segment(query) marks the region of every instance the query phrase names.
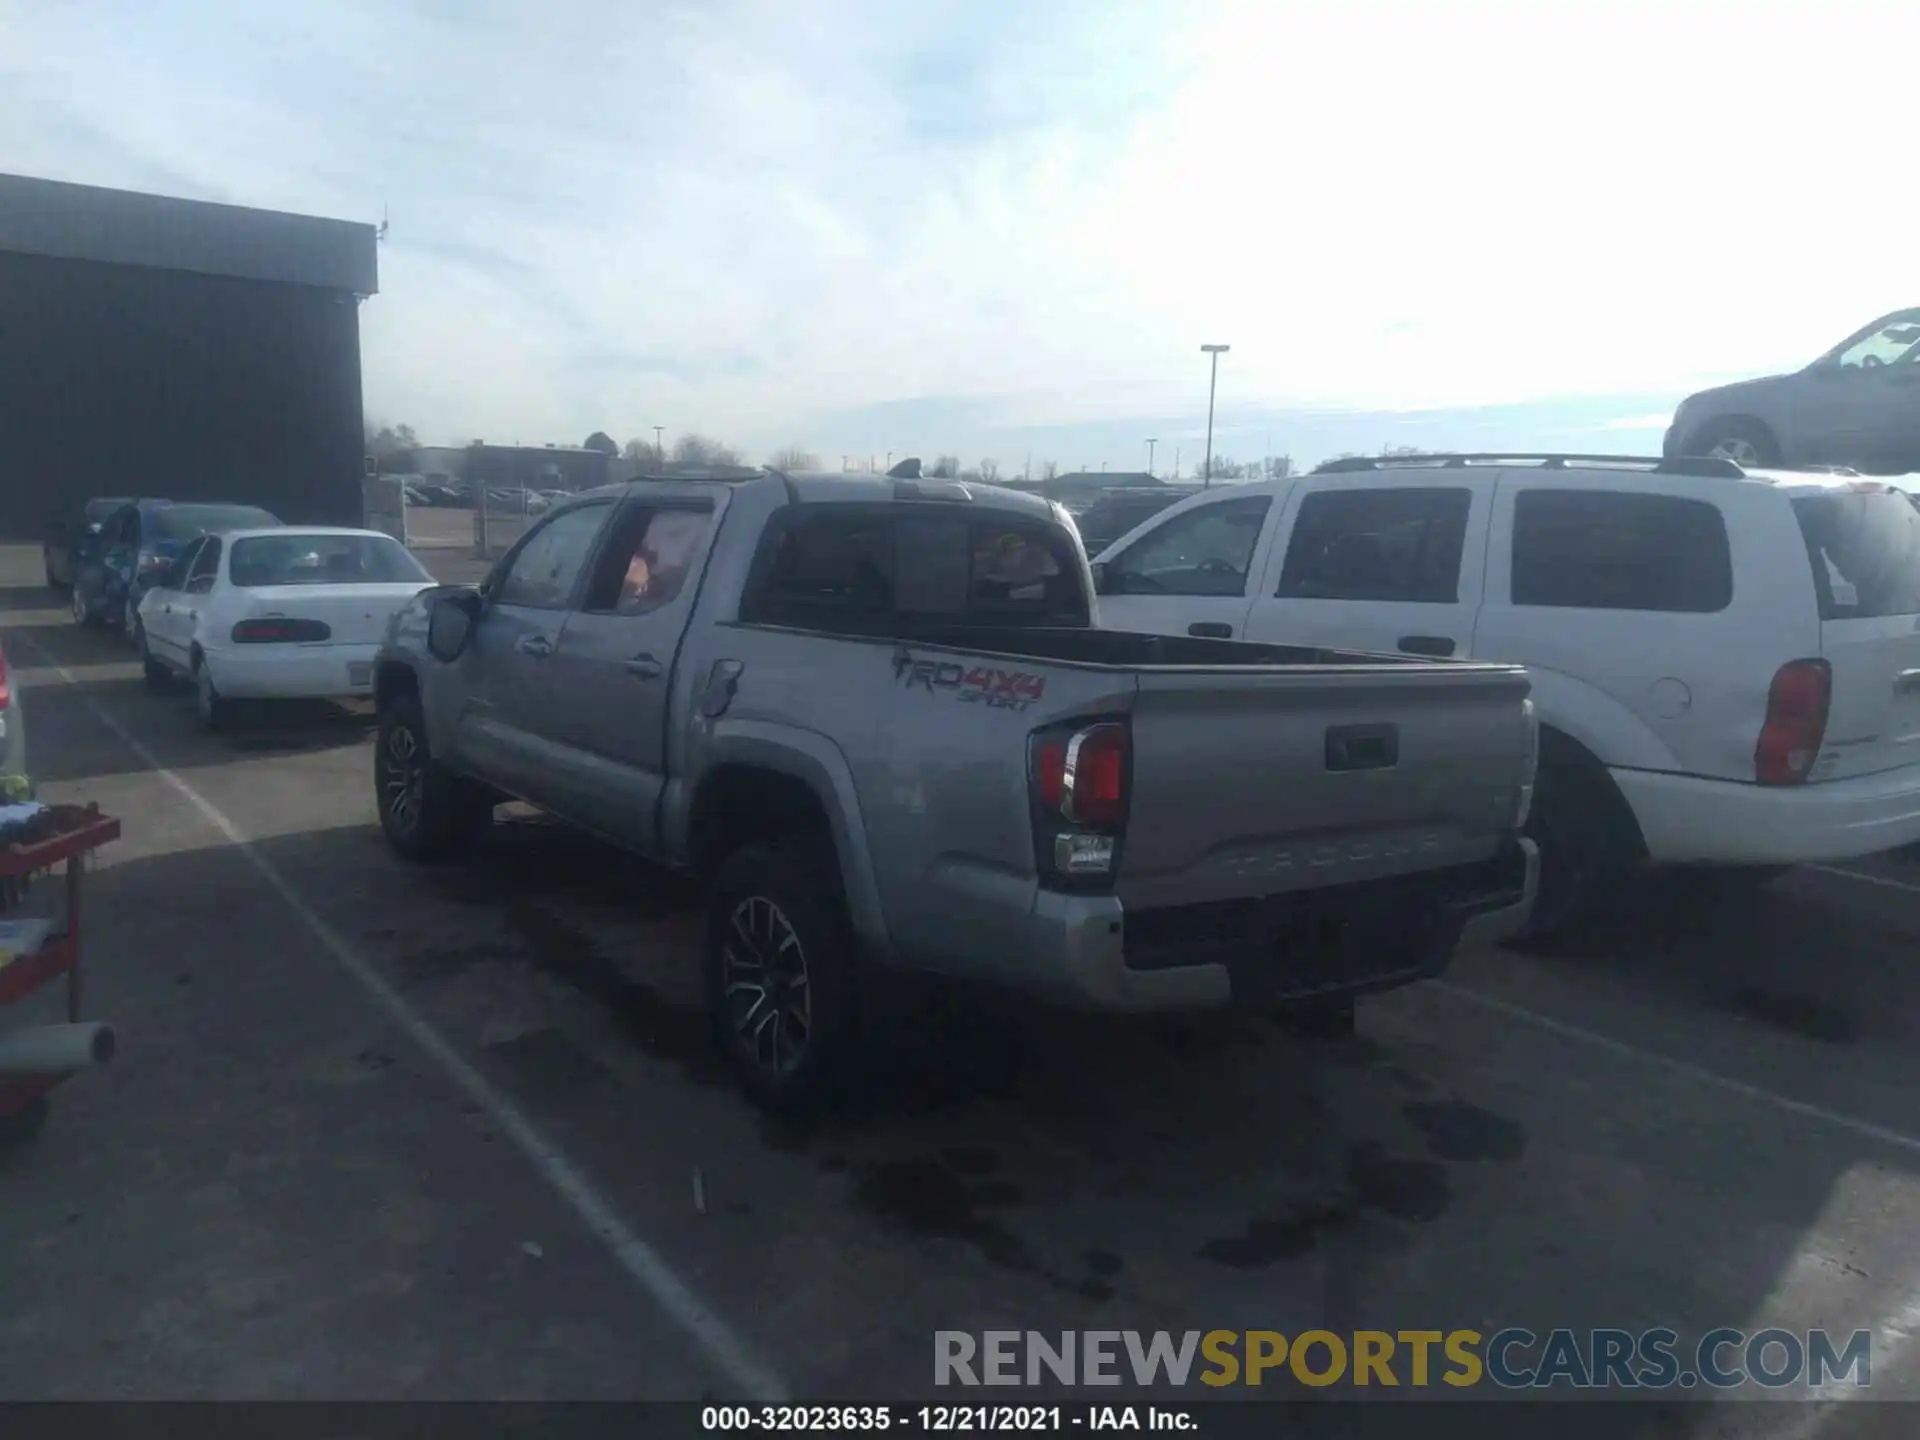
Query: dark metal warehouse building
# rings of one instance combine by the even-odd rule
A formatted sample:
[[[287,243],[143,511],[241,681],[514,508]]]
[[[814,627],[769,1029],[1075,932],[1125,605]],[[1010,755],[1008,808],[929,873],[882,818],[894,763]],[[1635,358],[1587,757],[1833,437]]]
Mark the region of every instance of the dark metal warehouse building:
[[[358,305],[377,290],[377,234],[367,225],[0,175],[0,537],[37,540],[49,520],[93,496],[125,495],[253,503],[295,522],[360,524],[363,439]]]

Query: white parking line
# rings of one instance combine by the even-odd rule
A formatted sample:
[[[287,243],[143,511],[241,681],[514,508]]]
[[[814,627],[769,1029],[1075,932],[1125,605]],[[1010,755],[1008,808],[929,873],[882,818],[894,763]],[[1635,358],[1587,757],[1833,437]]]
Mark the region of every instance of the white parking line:
[[[1809,864],[1800,868],[1823,874],[1920,895],[1920,884],[1824,864]]]
[[[82,701],[148,768],[198,810],[231,843],[365,993],[427,1055],[436,1062],[468,1100],[484,1112],[613,1255],[622,1268],[710,1358],[718,1370],[755,1401],[779,1404],[788,1394],[787,1386],[685,1283],[655,1248],[634,1234],[576,1164],[548,1139],[512,1101],[498,1091],[428,1022],[416,1014],[366,959],[306,904],[294,887],[226,815],[171,769],[97,701],[76,688]],[[15,636],[17,643],[38,653],[45,667],[69,685],[78,685],[74,675],[25,636]]]
[[[1586,1044],[1804,1118],[1813,1119],[1879,1143],[1920,1154],[1920,1137],[1787,1096],[1662,1053],[1625,1042],[1456,982],[1435,979],[1427,985],[1481,1007]]]

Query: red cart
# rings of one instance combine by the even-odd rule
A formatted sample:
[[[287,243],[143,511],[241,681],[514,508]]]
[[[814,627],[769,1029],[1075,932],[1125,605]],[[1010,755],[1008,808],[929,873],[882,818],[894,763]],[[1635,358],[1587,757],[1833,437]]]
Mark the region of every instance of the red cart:
[[[47,1092],[70,1075],[110,1057],[114,1038],[106,1027],[82,1025],[83,977],[81,958],[85,855],[121,835],[121,822],[90,807],[76,816],[78,824],[33,845],[0,848],[0,881],[25,879],[65,862],[64,927],[56,927],[37,948],[0,962],[0,1007],[10,1006],[63,975],[67,982],[67,1026],[20,1031],[0,1023],[0,1135],[34,1130],[45,1116]]]

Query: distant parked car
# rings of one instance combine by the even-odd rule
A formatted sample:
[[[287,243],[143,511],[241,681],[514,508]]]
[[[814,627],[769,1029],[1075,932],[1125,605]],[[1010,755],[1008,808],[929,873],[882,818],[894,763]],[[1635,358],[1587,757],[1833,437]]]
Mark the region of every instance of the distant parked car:
[[[1868,474],[1902,474],[1920,471],[1920,307],[1883,315],[1801,371],[1731,384],[1691,395],[1679,405],[1663,443],[1665,456],[1719,456],[1747,467],[1843,465]]]
[[[156,689],[179,677],[193,681],[202,720],[211,730],[226,726],[235,699],[343,698],[373,694],[373,658],[391,615],[434,581],[417,559],[393,538],[373,530],[281,527],[206,534],[161,568],[139,606],[134,625],[146,678]]]
[[[102,523],[112,513],[130,502],[130,497],[98,497],[87,501],[77,510],[50,520],[43,543],[43,561],[48,587],[64,591],[72,586],[78,558],[88,550]]]
[[[200,535],[231,529],[277,527],[283,522],[261,507],[213,503],[178,503],[161,500],[138,500],[124,505],[107,517],[95,538],[96,546],[76,568],[70,609],[78,625],[107,625],[131,633],[140,599],[156,571]]]

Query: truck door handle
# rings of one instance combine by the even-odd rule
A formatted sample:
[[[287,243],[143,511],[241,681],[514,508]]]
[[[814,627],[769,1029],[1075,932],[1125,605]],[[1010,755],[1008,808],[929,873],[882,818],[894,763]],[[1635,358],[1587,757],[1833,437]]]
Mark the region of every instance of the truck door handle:
[[[650,680],[659,678],[663,672],[663,665],[650,654],[643,654],[623,662],[623,668],[630,674],[640,679]]]
[[[1920,669],[1909,669],[1899,672],[1894,683],[1894,691],[1899,694],[1906,694],[1920,691]]]
[[[533,634],[522,637],[517,643],[516,648],[531,657],[543,659],[551,655],[553,648],[552,644],[544,635]]]
[[[1397,647],[1404,653],[1437,657],[1451,657],[1456,650],[1453,638],[1441,636],[1410,635],[1398,638]]]
[[[1189,625],[1188,634],[1195,637],[1206,638],[1232,638],[1234,628],[1229,624],[1222,622],[1197,622]]]

